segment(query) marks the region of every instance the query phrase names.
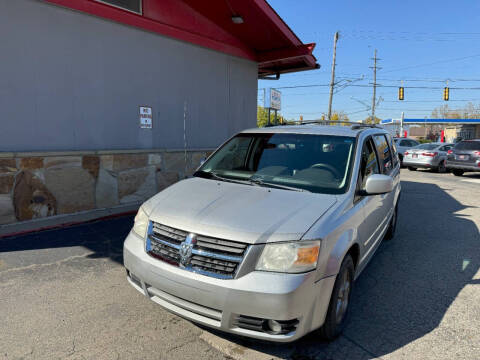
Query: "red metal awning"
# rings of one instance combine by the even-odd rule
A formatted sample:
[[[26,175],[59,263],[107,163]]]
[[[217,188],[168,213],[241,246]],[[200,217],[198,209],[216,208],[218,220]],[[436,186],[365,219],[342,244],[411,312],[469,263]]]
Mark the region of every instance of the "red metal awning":
[[[45,0],[52,3],[133,26],[205,47],[258,62],[258,76],[265,76],[298,71],[315,69],[319,67],[312,53],[315,44],[304,44],[265,0],[142,0],[142,13],[138,14],[114,7],[97,0]],[[232,21],[234,17],[242,23]]]
[[[196,11],[224,29],[255,52],[256,59],[259,64],[259,76],[314,69],[319,67],[312,53],[316,44],[304,44],[265,0],[211,0],[207,1],[195,0],[182,0]],[[234,15],[239,16],[243,19],[243,24],[236,24],[231,20]]]

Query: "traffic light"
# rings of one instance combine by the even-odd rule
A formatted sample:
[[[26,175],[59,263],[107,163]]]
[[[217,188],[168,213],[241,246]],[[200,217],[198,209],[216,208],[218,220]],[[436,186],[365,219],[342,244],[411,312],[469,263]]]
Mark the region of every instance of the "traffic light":
[[[443,99],[444,101],[448,101],[449,99],[449,88],[447,87],[445,87],[443,93]]]
[[[398,94],[398,99],[400,100],[404,100],[404,87],[399,87]]]

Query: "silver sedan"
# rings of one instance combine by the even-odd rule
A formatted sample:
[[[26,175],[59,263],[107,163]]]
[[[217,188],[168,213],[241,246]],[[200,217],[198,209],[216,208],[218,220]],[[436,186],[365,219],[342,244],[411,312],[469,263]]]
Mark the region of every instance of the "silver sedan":
[[[446,162],[447,152],[454,147],[454,144],[444,143],[425,143],[427,144],[422,144],[407,150],[404,152],[403,161],[403,165],[408,167],[409,170],[414,171],[418,168],[428,168],[438,172],[446,172]]]

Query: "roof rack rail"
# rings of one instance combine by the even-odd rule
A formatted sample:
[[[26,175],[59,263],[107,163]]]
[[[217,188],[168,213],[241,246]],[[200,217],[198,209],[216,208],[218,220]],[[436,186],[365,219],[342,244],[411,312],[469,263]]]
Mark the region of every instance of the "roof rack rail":
[[[283,125],[305,125],[309,124],[328,125],[340,125],[338,124],[347,125],[351,125],[351,129],[354,130],[362,128],[381,128],[375,124],[370,124],[359,122],[344,121],[340,120],[336,121],[330,120],[332,121],[324,120],[304,120],[302,121],[288,121],[288,123],[280,124]],[[269,126],[273,126],[275,125],[271,125]]]
[[[370,124],[364,123],[360,123],[355,125],[354,125],[351,127],[353,130],[363,128],[381,128],[380,126],[376,126],[379,124]]]

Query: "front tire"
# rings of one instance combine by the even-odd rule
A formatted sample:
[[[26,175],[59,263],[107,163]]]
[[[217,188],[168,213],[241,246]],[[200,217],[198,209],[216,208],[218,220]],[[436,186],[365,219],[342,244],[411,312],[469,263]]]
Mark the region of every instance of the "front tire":
[[[453,171],[454,176],[461,176],[465,173],[464,172],[463,170],[455,169]]]
[[[354,264],[351,256],[347,254],[342,263],[336,278],[330,301],[324,324],[319,331],[322,338],[328,341],[332,341],[340,335],[344,329],[347,323],[349,306],[353,287],[354,273]]]
[[[433,172],[441,173],[445,173],[447,171],[446,166],[446,164],[444,160],[440,162],[437,167],[433,169],[435,171]]]

